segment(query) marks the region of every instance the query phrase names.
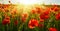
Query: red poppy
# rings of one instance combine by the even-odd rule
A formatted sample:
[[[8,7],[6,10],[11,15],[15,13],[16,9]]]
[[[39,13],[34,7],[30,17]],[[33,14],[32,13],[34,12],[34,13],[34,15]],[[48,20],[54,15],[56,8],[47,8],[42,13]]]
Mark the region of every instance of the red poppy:
[[[49,31],[57,31],[57,29],[55,28],[51,28],[53,27],[49,28]]]
[[[38,28],[39,27],[41,28],[45,26],[43,24],[39,24]]]
[[[38,20],[34,19],[31,19],[28,24],[28,27],[32,29],[38,26]]]
[[[50,8],[47,8],[49,9],[45,9],[47,10],[43,12],[43,14],[48,15],[49,15],[50,11]]]
[[[5,25],[10,23],[10,20],[4,19],[2,22],[3,25]]]
[[[57,5],[52,5],[54,6],[50,8],[53,10],[56,6],[57,8]]]
[[[53,10],[55,12],[59,10],[60,9],[56,6],[52,7],[51,10]]]
[[[22,22],[25,22],[26,18],[22,17]]]
[[[8,16],[6,17],[5,18],[5,19],[10,20],[10,17]]]
[[[38,7],[36,7],[36,11],[39,15],[41,13],[41,9]]]
[[[16,21],[18,20],[14,21],[14,25],[18,25],[18,21]]]
[[[60,9],[57,7],[56,7],[52,10],[57,11]]]
[[[27,18],[28,16],[28,14],[24,13],[26,14],[22,14],[22,17]]]
[[[56,14],[56,18],[55,16],[56,20],[60,20],[60,13]]]
[[[10,12],[12,15],[18,14],[17,13],[17,9],[16,11],[15,9]]]
[[[40,22],[44,22],[44,19],[40,19]]]
[[[2,22],[3,25],[9,24],[10,22],[10,17],[8,15],[7,18],[6,16]]]
[[[49,17],[49,11],[46,11],[40,15],[40,18],[43,19],[48,19]]]
[[[7,9],[8,9],[9,5],[7,4],[6,3],[3,7]]]
[[[40,15],[40,18],[43,19],[48,19],[49,17],[49,15],[42,15],[44,14]]]
[[[17,14],[17,10],[12,11],[15,13],[13,14]]]
[[[36,10],[32,10],[31,13],[34,14],[36,13]]]
[[[27,20],[28,15],[29,14],[22,14],[22,22],[25,22],[26,18]]]

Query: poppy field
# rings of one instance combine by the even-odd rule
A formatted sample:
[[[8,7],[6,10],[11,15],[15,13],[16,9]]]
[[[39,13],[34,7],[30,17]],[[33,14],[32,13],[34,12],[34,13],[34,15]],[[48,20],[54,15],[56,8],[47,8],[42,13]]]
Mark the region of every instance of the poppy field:
[[[42,5],[44,6],[34,6],[36,5],[32,6],[31,5],[31,9],[30,7],[25,8],[25,9],[24,11],[24,6],[23,5],[19,7],[20,6],[14,5],[10,4],[12,5],[8,5],[0,4],[0,31],[60,31],[60,7],[57,5],[48,6],[50,5],[46,6]],[[21,7],[21,8],[20,9],[20,7]],[[30,9],[27,9],[28,8]],[[24,12],[25,12],[25,13],[24,14]]]

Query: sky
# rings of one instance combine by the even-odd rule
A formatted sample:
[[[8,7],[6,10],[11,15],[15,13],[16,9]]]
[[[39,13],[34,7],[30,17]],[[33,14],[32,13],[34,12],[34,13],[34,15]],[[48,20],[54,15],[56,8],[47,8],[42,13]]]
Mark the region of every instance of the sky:
[[[38,3],[42,3],[49,4],[55,4],[60,5],[60,0],[37,0]],[[0,0],[0,3],[4,4],[8,4],[9,2],[7,1],[11,1],[13,4],[18,3],[22,0]],[[30,3],[31,1],[34,2],[34,1],[31,0]],[[25,1],[24,0],[24,2],[25,2]],[[27,2],[27,3],[28,3],[29,2]],[[27,1],[27,0],[26,0],[26,1]]]

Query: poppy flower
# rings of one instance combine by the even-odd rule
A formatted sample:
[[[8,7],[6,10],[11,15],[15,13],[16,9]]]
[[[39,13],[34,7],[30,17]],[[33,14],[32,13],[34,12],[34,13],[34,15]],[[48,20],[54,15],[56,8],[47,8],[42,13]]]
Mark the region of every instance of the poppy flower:
[[[48,15],[50,13],[47,11],[43,13],[46,15]]]
[[[52,10],[57,11],[60,9],[57,7],[56,7]]]
[[[55,12],[59,10],[60,9],[56,6],[52,7],[51,10]]]
[[[44,19],[40,19],[40,22],[44,22]]]
[[[6,17],[5,18],[5,19],[10,20],[10,17],[8,16]]]
[[[31,19],[28,24],[28,26],[31,30],[32,29],[38,26],[39,22],[38,24],[38,20],[34,19]]]
[[[40,18],[43,19],[48,19],[49,17],[49,15],[42,15],[44,14],[40,15]]]
[[[49,11],[46,11],[40,15],[40,18],[43,19],[48,19],[49,17]]]
[[[57,31],[57,29],[55,28],[51,28],[53,27],[49,28],[49,31]]]
[[[33,9],[31,12],[33,14],[37,13],[35,12],[37,11]]]
[[[14,21],[14,25],[18,25],[18,21],[16,21],[18,20]]]
[[[28,15],[29,14],[22,14],[22,22],[25,22],[26,18],[27,20]]]
[[[41,13],[41,9],[38,7],[36,7],[36,11],[39,15]]]
[[[15,13],[13,14],[17,14],[17,10],[12,11]]]
[[[8,16],[4,18],[2,22],[3,25],[10,24],[10,17]]]
[[[18,14],[17,13],[17,9],[16,11],[15,9],[10,12],[12,15]]]
[[[2,22],[3,25],[10,24],[10,20],[4,19]]]
[[[56,20],[60,20],[60,13],[56,14],[56,18],[55,16]]]
[[[9,10],[5,10],[5,12],[9,12]]]
[[[3,6],[4,8],[8,9],[9,5],[7,4]]]
[[[39,24],[39,25],[37,26],[41,28],[45,26],[43,24]]]
[[[28,14],[24,13],[26,14],[22,14],[22,17],[27,18],[28,16]]]
[[[25,22],[26,18],[22,17],[22,22]]]

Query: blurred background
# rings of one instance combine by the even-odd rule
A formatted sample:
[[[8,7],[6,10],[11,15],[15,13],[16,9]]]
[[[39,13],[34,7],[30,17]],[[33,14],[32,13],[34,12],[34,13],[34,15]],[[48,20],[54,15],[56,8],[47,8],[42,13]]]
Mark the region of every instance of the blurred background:
[[[25,4],[24,3],[26,4],[31,3],[29,4],[33,3],[44,4],[42,3],[50,5],[48,4],[55,4],[60,5],[60,0],[4,0],[0,0],[0,3],[5,4],[9,4],[9,1],[13,4],[21,3]]]

